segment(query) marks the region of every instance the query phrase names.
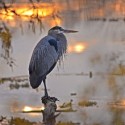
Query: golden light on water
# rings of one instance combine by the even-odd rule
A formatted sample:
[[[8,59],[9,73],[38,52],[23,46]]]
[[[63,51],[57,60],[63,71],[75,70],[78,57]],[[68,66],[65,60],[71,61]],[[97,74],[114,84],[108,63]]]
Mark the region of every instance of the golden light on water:
[[[43,106],[42,105],[41,110],[44,110],[46,108]]]
[[[84,52],[87,47],[87,44],[83,42],[79,42],[81,43],[72,44],[74,45],[69,45],[68,50],[69,53],[80,53]]]
[[[26,111],[38,110],[44,110],[44,106],[40,107],[34,107],[28,106],[24,106],[23,111],[28,112]]]
[[[6,11],[5,9],[1,9],[0,12],[0,19],[5,21],[9,20],[7,21],[11,20],[15,20],[20,17],[23,21],[28,21],[30,17],[31,18],[37,18],[35,17],[39,16],[39,18],[43,18],[49,16],[51,16],[55,11],[55,9],[56,11],[58,7],[48,3],[44,4],[40,3],[39,4],[35,4],[35,7],[37,8],[32,8],[31,4],[14,4],[13,7],[10,8]]]
[[[32,107],[26,106],[25,106],[23,110],[24,111],[32,111],[34,109]]]
[[[38,13],[39,17],[45,17],[51,15],[53,12],[53,8],[48,8],[50,9],[46,8],[47,9],[43,8],[45,9],[41,8],[38,8],[37,11],[32,10],[34,9],[28,10],[27,11],[28,7],[27,9],[23,8],[19,7],[21,8],[13,8],[16,10],[16,14],[20,16],[23,20],[28,20],[28,18],[32,16],[33,17],[35,17]],[[5,12],[5,10],[1,10],[0,17],[2,20],[14,20],[15,18],[15,16],[13,12],[12,11],[12,10],[7,11],[9,12]]]
[[[57,25],[61,25],[62,23],[62,19],[57,16],[58,15],[57,12],[59,12],[59,6],[51,3],[38,3],[40,4],[35,4],[35,8],[32,7],[31,4],[13,4],[12,8],[11,6],[6,12],[5,9],[0,9],[0,20],[6,22],[9,26],[13,27],[17,27],[18,24],[20,27],[21,22],[31,22],[33,24],[35,22],[40,21],[44,22],[44,20],[47,24],[48,25],[52,27],[53,26]]]
[[[35,112],[37,113],[33,113],[32,111],[40,111],[45,109],[44,106],[40,107],[34,107],[28,106],[24,106],[23,110],[21,111],[27,112],[31,111],[31,113],[28,114],[33,117],[41,115],[42,114]]]
[[[81,44],[82,45],[79,44],[75,46],[74,49],[75,51],[79,53],[80,53],[81,51],[82,53],[85,48],[85,46]]]

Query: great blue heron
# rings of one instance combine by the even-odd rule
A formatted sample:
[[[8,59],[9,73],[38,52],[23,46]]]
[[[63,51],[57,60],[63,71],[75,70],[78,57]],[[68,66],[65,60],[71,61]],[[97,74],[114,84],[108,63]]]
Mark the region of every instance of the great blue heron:
[[[61,27],[57,26],[55,26],[48,31],[48,35],[41,39],[37,45],[36,46],[34,50],[30,61],[29,68],[29,74],[30,84],[34,89],[38,87],[41,83],[43,80],[45,91],[45,96],[48,97],[48,94],[46,86],[46,78],[47,74],[49,74],[53,69],[58,61],[63,55],[66,51],[67,47],[67,42],[66,38],[63,33],[74,33],[78,31],[70,30],[66,30]]]

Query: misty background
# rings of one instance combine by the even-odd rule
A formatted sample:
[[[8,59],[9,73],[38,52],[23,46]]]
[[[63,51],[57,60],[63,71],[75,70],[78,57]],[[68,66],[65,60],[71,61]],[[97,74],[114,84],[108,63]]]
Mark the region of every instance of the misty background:
[[[61,104],[70,100],[73,99],[73,104],[74,108],[78,110],[76,113],[63,113],[58,117],[58,121],[68,121],[79,122],[85,125],[88,124],[99,124],[110,125],[115,123],[119,123],[124,124],[125,115],[124,111],[125,101],[124,103],[125,97],[124,78],[125,72],[125,53],[124,55],[125,47],[125,20],[124,13],[125,15],[125,10],[124,6],[125,4],[123,0],[108,0],[110,1],[102,0],[92,0],[71,0],[60,0],[46,1],[44,0],[43,3],[47,6],[50,11],[54,9],[55,11],[51,14],[55,16],[54,18],[50,15],[44,17],[42,21],[42,30],[40,30],[40,26],[35,22],[35,32],[33,32],[32,28],[28,29],[29,20],[21,18],[20,22],[19,19],[15,18],[11,20],[1,17],[1,22],[4,21],[9,28],[12,35],[11,44],[12,45],[11,52],[11,57],[15,60],[15,64],[12,68],[8,66],[5,59],[0,58],[0,77],[24,76],[28,74],[28,67],[31,56],[34,48],[40,39],[46,35],[48,31],[52,26],[59,25],[65,28],[69,29],[78,30],[79,32],[75,34],[66,34],[68,42],[68,51],[64,59],[47,77],[47,83],[48,91],[51,96],[56,96],[60,101],[57,103]],[[28,115],[15,112],[21,110],[22,110],[24,106],[32,106],[37,107],[41,106],[41,102],[40,98],[44,95],[43,86],[40,86],[37,91],[32,89],[31,87],[27,88],[22,88],[10,90],[9,86],[10,82],[6,82],[6,84],[0,84],[0,115],[4,115],[9,117],[14,116],[24,117],[33,121],[41,121],[42,114],[32,115]],[[82,100],[95,100],[98,106],[92,107],[79,107],[78,102]],[[116,104],[116,102],[121,103],[115,109],[110,103]],[[23,7],[24,1],[20,1],[18,4]],[[71,96],[71,93],[77,93],[77,96]],[[90,70],[92,73],[92,78],[89,77]],[[2,54],[3,50],[1,47],[0,51]],[[0,43],[2,48],[2,41],[1,43]]]

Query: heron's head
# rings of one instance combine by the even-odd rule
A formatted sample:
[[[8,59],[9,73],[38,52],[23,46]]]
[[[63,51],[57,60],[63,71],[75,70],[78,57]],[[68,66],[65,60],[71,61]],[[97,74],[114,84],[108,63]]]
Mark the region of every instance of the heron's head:
[[[54,26],[56,27],[52,27],[49,31],[49,34],[55,34],[68,33],[75,33],[79,31],[71,30],[63,29],[63,28],[59,26]]]

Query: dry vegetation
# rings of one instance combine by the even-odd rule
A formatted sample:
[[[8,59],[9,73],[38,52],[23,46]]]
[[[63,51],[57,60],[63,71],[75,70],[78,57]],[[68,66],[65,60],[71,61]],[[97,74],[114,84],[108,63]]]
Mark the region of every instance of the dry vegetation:
[[[97,102],[95,101],[89,101],[83,100],[85,101],[80,101],[78,104],[78,105],[83,107],[96,106],[97,104]]]
[[[12,119],[8,119],[5,117],[1,116],[0,123],[0,125],[44,125],[44,124],[40,122],[36,123],[38,122],[30,122],[30,121],[23,118],[15,117],[10,118]],[[74,123],[70,121],[71,122],[63,122],[59,121],[59,123],[58,121],[56,125],[79,125],[79,123]]]

